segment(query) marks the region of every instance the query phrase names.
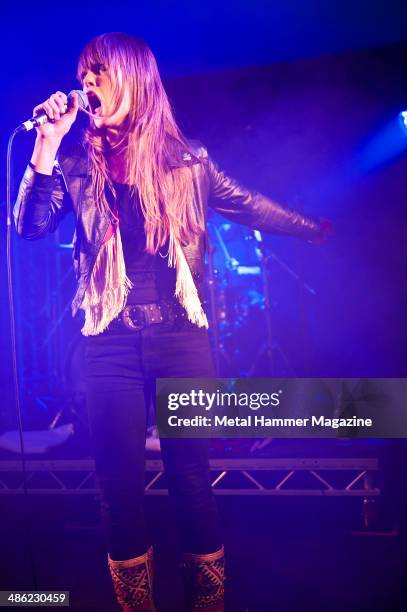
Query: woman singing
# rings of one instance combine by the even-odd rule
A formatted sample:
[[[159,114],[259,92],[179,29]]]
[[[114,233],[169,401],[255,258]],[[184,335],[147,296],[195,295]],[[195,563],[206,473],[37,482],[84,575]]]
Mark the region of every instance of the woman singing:
[[[85,316],[82,332],[86,338],[87,400],[98,484],[101,490],[102,512],[108,540],[108,562],[117,598],[124,610],[154,610],[153,587],[153,550],[143,514],[146,420],[145,386],[157,377],[212,378],[215,374],[208,339],[206,314],[202,305],[202,292],[208,204],[228,218],[258,229],[318,241],[325,236],[324,224],[286,208],[255,192],[249,191],[221,171],[201,144],[186,140],[177,125],[151,50],[143,41],[123,33],[109,33],[97,37],[86,46],[79,59],[78,77],[89,100],[91,118],[82,143],[68,151],[60,151],[61,142],[76,119],[79,102],[74,94],[72,107],[66,112],[67,97],[58,91],[33,110],[44,110],[51,121],[38,128],[33,156],[22,180],[15,209],[15,222],[18,233],[26,239],[37,239],[55,230],[63,216],[72,210],[76,220],[73,258],[78,287],[72,304],[73,314],[82,308]],[[207,439],[161,439],[161,451],[171,498],[175,502],[188,610],[223,610],[224,588],[224,550],[218,513],[209,478]]]

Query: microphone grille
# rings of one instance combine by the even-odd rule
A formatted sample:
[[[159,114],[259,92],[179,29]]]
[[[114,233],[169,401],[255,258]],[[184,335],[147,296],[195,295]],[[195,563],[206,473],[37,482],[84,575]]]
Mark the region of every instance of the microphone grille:
[[[89,105],[88,97],[84,91],[80,90],[73,90],[68,94],[68,98],[74,93],[78,94],[78,98],[79,106],[83,109],[87,109]]]

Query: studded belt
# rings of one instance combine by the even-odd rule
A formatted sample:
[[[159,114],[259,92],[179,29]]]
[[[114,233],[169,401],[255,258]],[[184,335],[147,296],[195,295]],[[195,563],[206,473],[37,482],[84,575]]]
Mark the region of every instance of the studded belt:
[[[161,303],[141,304],[135,304],[126,306],[120,313],[115,321],[122,324],[131,331],[138,331],[148,326],[165,322],[178,320],[187,319],[186,311],[180,304],[174,303],[169,303],[159,302]]]

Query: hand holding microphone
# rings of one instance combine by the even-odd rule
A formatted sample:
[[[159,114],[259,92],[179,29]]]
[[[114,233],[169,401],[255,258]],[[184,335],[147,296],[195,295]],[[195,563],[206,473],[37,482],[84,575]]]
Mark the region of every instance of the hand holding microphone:
[[[61,139],[70,129],[77,116],[79,108],[86,109],[88,106],[88,100],[86,94],[80,90],[73,90],[67,96],[63,92],[58,91],[53,94],[44,102],[36,106],[33,110],[33,117],[19,126],[19,131],[28,131],[36,127],[37,132],[42,138],[57,139]]]
[[[29,120],[20,125],[17,131],[29,131],[35,127],[37,132],[37,136],[31,160],[31,165],[40,173],[48,175],[52,175],[54,162],[58,149],[63,138],[69,131],[77,116],[79,108],[85,110],[88,106],[88,100],[86,94],[79,90],[74,90],[67,96],[62,92],[58,91],[53,94],[44,102],[38,105],[34,109],[34,116]]]

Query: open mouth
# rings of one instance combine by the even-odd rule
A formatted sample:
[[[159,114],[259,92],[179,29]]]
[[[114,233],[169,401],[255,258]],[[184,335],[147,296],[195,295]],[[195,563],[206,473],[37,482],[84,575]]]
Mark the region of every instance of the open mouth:
[[[90,91],[87,93],[90,109],[91,109],[91,113],[95,115],[100,115],[102,110],[101,102],[98,97],[94,92]]]

